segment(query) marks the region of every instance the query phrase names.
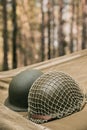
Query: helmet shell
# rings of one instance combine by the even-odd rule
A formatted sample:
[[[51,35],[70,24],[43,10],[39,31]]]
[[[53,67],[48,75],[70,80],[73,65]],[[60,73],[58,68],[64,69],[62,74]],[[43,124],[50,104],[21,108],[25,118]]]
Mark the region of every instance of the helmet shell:
[[[34,81],[43,74],[40,70],[33,69],[31,70],[27,69],[27,70],[21,72],[13,78],[11,82],[10,83],[8,93],[8,97],[5,102],[5,105],[10,108],[16,111],[27,111],[28,105],[28,93]]]
[[[71,114],[77,111],[80,111],[83,105],[84,97],[83,91],[81,89],[76,81],[69,75],[63,72],[54,71],[52,72],[48,72],[39,77],[34,83],[31,88],[29,92],[28,99],[28,113],[29,119],[36,123],[43,123],[47,121],[48,120],[41,119],[37,118],[39,119],[33,118],[38,115],[45,116],[51,116],[52,119],[58,118],[56,119],[62,118]]]

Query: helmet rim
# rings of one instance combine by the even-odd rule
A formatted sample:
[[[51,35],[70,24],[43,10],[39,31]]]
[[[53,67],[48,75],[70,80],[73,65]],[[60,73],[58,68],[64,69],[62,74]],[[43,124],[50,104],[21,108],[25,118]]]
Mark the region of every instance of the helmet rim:
[[[28,108],[24,108],[16,106],[10,103],[9,98],[8,96],[4,103],[4,105],[13,110],[19,112],[27,112],[28,110]]]

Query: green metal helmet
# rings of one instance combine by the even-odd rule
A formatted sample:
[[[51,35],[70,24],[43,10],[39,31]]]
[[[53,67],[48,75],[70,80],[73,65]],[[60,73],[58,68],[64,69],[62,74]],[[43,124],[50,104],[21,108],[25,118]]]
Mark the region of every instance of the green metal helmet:
[[[33,84],[31,88],[30,89],[28,97],[28,115],[30,120],[36,123],[43,123],[48,121],[49,120],[55,119],[59,119],[69,115],[75,112],[80,111],[85,103],[85,96],[83,92],[76,81],[69,75],[63,72],[60,72],[54,71],[52,72],[48,72],[39,77]]]
[[[10,83],[8,93],[8,97],[5,101],[5,105],[15,111],[27,111],[28,105],[28,93],[34,81],[43,74],[40,70],[33,69],[31,70],[27,69],[27,70],[21,72],[14,77]]]

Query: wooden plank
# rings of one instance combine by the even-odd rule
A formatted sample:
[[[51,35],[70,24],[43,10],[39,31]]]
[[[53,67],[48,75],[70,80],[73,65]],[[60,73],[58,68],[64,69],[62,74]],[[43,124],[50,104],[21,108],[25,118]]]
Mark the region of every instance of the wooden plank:
[[[67,129],[72,130],[87,130],[87,106],[85,106],[85,108],[81,111],[73,114],[64,118],[57,120],[51,121],[48,123],[43,124],[43,126],[45,126],[51,128],[53,130],[67,130],[65,129],[69,130]]]
[[[10,81],[13,79],[11,78],[4,78],[2,79],[1,77],[0,81],[7,83],[7,84],[11,82]]]
[[[5,82],[1,81],[0,82],[0,89],[8,89],[8,86],[9,84]]]
[[[21,72],[22,71],[26,70],[27,69],[33,69],[31,68],[39,69],[43,70],[44,68],[44,70],[49,68],[50,67],[55,66],[53,65],[65,64],[63,63],[68,62],[72,60],[77,59],[80,57],[83,57],[87,55],[87,48],[86,50],[82,50],[78,52],[73,53],[69,55],[66,55],[61,57],[55,58],[50,60],[35,64],[27,66],[28,67],[21,67],[13,70],[2,72],[0,72],[0,79],[11,77],[12,77]]]
[[[47,127],[36,124],[24,118],[20,115],[18,113],[14,112],[7,108],[3,105],[0,104],[0,130],[52,130],[48,128]]]

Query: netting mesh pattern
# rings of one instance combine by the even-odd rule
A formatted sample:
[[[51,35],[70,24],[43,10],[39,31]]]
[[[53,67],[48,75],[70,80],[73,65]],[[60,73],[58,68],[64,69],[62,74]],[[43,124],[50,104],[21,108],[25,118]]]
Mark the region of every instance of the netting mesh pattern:
[[[55,71],[51,72],[48,72],[39,77],[34,83],[31,88],[29,92],[28,99],[28,115],[30,120],[36,123],[43,123],[47,121],[48,120],[36,119],[32,118],[33,115],[41,115],[46,116],[44,115],[49,115],[53,118],[55,118],[59,119],[63,117],[67,116],[75,112],[80,111],[85,102],[84,101],[84,94],[80,88],[78,84],[72,77],[67,74],[63,72]]]

